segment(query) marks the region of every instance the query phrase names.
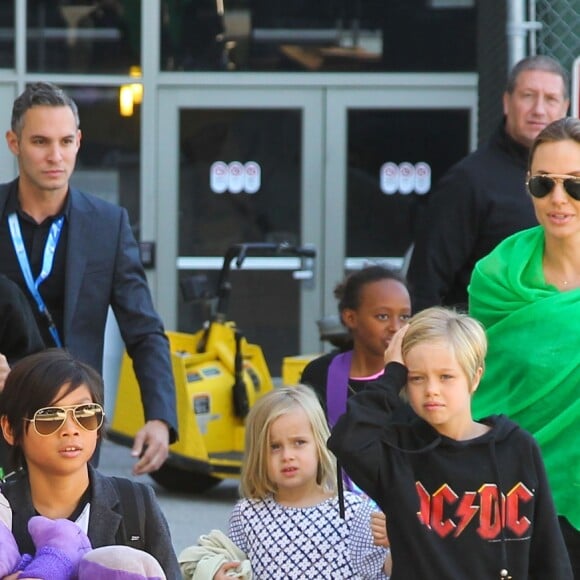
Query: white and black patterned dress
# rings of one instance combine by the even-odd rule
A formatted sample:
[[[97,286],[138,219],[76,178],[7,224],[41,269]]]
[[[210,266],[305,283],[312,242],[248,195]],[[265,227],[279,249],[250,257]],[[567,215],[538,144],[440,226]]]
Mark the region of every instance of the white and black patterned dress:
[[[386,579],[382,569],[388,550],[374,546],[370,526],[371,507],[368,501],[350,492],[345,492],[345,521],[340,518],[337,496],[312,507],[296,508],[282,506],[270,497],[264,500],[242,500],[237,503],[230,518],[229,538],[248,556],[256,580],[311,579],[321,580],[366,579]]]

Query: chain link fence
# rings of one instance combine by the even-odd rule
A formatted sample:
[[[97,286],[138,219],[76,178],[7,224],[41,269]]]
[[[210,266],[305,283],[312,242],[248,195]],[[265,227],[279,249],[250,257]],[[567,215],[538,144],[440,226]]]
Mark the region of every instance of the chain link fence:
[[[508,61],[509,48],[506,33],[508,22],[508,14],[506,8],[506,0],[478,0],[477,55],[479,80],[478,97],[479,102],[478,121],[478,143],[486,141],[496,129],[503,116],[501,101],[509,66]],[[571,73],[574,60],[580,56],[580,0],[520,0],[528,22],[539,22],[539,31],[532,25],[527,35],[526,54],[541,54],[550,56],[558,60],[567,71]]]
[[[541,28],[536,34],[536,53],[550,56],[558,60],[567,71],[571,72],[574,60],[580,55],[580,0],[532,0],[535,4],[536,20],[542,24]],[[531,5],[531,10],[535,9]]]

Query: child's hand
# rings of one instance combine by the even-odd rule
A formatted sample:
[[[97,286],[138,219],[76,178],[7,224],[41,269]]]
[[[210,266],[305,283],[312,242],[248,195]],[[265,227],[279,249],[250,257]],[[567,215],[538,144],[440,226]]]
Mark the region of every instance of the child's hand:
[[[217,572],[213,575],[213,580],[229,580],[233,577],[227,573],[228,571],[236,568],[242,563],[233,561],[235,562],[228,562],[222,565]]]
[[[384,356],[384,361],[386,366],[390,362],[397,362],[404,364],[402,353],[402,343],[403,339],[409,327],[408,323],[402,327],[395,333],[390,341],[389,345],[385,351]]]
[[[371,528],[374,544],[377,546],[388,548],[390,545],[386,527],[386,518],[384,512],[371,512]]]

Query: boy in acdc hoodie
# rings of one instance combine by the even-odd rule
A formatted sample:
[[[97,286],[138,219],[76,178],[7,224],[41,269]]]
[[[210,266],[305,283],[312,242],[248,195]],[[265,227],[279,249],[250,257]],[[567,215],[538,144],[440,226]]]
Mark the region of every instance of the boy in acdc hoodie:
[[[482,376],[487,343],[484,330],[478,322],[466,315],[436,307],[422,311],[395,335],[385,353],[386,369],[382,377],[348,400],[347,410],[333,429],[328,444],[352,479],[377,503],[386,515],[393,562],[391,580],[463,580],[550,578],[554,580],[571,580],[573,575],[559,526],[539,449],[532,436],[503,416],[491,416],[479,422],[472,420],[471,398]]]

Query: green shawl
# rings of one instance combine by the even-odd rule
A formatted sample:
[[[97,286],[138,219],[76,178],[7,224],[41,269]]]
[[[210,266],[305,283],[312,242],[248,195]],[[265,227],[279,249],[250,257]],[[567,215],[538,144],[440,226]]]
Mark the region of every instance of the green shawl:
[[[476,264],[469,288],[469,313],[486,326],[489,343],[485,374],[473,400],[473,411],[476,418],[503,412],[534,436],[541,448],[558,514],[566,517],[576,529],[580,529],[580,289],[562,292],[545,282],[542,266],[544,243],[544,228],[536,227],[510,236],[487,256]]]

